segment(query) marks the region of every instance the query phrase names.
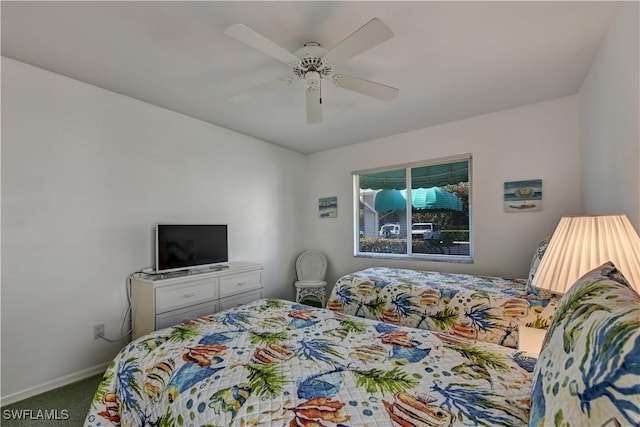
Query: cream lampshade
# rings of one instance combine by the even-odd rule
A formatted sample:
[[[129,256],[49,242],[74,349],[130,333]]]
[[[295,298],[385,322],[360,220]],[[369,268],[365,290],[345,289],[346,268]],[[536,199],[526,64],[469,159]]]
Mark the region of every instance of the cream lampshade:
[[[598,215],[596,216],[572,216],[562,217],[552,237],[534,276],[532,285],[537,288],[549,290],[554,293],[563,294],[582,276],[591,270],[606,262],[612,261],[636,292],[640,293],[640,238],[625,215]]]

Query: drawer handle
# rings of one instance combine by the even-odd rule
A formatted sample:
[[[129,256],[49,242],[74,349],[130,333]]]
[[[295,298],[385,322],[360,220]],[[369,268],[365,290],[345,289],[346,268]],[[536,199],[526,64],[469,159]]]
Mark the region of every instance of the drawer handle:
[[[239,282],[238,281],[237,286],[243,286],[248,284],[248,282],[246,281],[241,281],[243,282]]]
[[[190,298],[196,295],[196,292],[188,292],[183,295],[184,298]]]

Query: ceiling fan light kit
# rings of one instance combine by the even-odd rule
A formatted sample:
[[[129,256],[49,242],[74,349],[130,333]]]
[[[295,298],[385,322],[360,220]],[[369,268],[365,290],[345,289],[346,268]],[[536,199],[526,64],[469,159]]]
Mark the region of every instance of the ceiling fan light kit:
[[[234,96],[232,102],[246,102],[252,98],[285,84],[291,85],[298,80],[306,80],[306,98],[307,124],[320,123],[322,118],[321,80],[328,80],[339,87],[387,102],[393,100],[399,92],[397,88],[352,76],[335,72],[338,65],[367,50],[393,37],[393,32],[379,18],[374,18],[328,51],[316,42],[309,42],[294,53],[290,52],[243,24],[234,24],[225,29],[225,34],[287,65],[290,69],[290,77],[270,82]]]

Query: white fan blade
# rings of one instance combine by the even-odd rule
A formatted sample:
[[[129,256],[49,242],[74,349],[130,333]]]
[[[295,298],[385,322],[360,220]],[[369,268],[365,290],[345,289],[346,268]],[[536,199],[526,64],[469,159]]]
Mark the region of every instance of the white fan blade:
[[[320,123],[322,119],[321,92],[319,87],[309,87],[306,91],[306,98],[307,120],[308,124]]]
[[[325,55],[325,59],[335,65],[340,64],[353,57],[393,37],[393,33],[389,27],[376,17],[361,27],[333,48]]]
[[[236,39],[241,42],[282,62],[287,64],[296,62],[300,59],[293,54],[255,31],[243,24],[235,24],[225,28],[225,34]]]
[[[275,89],[280,87],[286,84],[286,80],[282,80],[274,80],[241,93],[237,94],[230,98],[233,103],[240,104],[244,103],[256,97]]]
[[[395,98],[399,91],[399,89],[379,83],[348,75],[335,75],[334,80],[336,86],[357,92],[380,100],[389,102]]]

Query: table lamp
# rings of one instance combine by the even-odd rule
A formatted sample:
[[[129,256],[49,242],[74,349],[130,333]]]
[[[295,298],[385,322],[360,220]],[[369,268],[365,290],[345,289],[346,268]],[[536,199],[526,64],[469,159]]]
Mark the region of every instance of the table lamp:
[[[640,238],[625,215],[619,215],[570,216],[562,217],[551,239],[533,279],[532,286],[539,289],[544,289],[559,294],[564,294],[583,275],[610,260],[618,269],[636,292],[640,293]]]

